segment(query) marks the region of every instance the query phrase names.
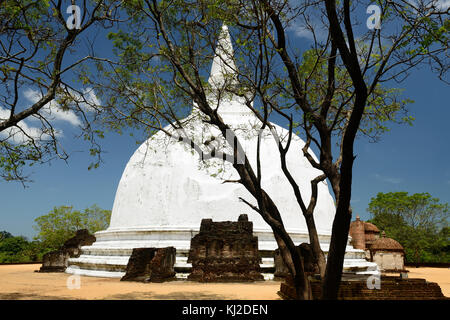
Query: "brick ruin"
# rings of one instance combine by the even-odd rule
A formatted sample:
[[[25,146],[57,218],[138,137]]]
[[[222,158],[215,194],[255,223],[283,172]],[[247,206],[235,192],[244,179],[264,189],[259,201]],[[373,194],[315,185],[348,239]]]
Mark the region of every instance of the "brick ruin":
[[[305,273],[312,276],[320,273],[319,268],[314,259],[313,253],[310,244],[306,243],[302,243],[296,247],[304,262]],[[280,253],[280,250],[277,248],[274,253],[274,259],[275,269],[274,276],[278,278],[284,278],[289,276],[289,271],[284,262]]]
[[[82,230],[77,230],[75,236],[67,240],[60,249],[47,253],[43,257],[43,263],[38,272],[64,272],[68,266],[68,259],[70,258],[79,257],[81,253],[81,247],[90,245],[96,241],[95,236],[89,233],[88,229],[80,229]]]
[[[168,247],[164,248],[134,248],[127,265],[126,274],[121,279],[121,281],[155,282],[162,282],[173,279],[175,278],[174,263],[175,265],[176,249],[173,247]]]
[[[260,266],[261,258],[258,249],[258,241],[257,237],[253,236],[253,223],[249,221],[247,215],[241,214],[236,222],[227,221],[223,222],[213,222],[212,219],[202,219],[199,233],[191,239],[191,245],[187,262],[192,263],[192,270],[187,279],[203,282],[216,282],[247,281],[264,280],[260,270]]]
[[[380,281],[379,289],[375,288],[369,288],[366,280],[342,280],[340,286],[337,300],[449,300],[443,294],[441,289],[437,283],[429,282],[424,279],[402,279],[398,277],[386,276],[381,276]],[[279,295],[284,299],[296,299],[296,294],[295,289],[292,284],[292,279],[287,279],[280,287]],[[319,300],[321,295],[321,282],[317,280],[311,280],[311,287],[314,300]]]

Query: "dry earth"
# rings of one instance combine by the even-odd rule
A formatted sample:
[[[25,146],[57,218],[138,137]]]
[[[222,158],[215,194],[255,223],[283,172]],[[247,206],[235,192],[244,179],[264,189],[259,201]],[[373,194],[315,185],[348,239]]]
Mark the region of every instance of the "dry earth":
[[[406,270],[409,270],[408,277],[411,278],[420,278],[428,280],[426,281],[434,282],[438,283],[441,288],[442,292],[446,297],[450,297],[450,268],[427,268],[429,267],[413,268],[410,267]]]
[[[35,273],[41,265],[0,265],[0,299],[156,299],[160,300],[181,299],[215,299],[220,300],[224,299],[251,300],[271,300],[280,299],[277,293],[281,283],[277,281],[270,281],[250,283],[216,283],[206,284],[187,281],[175,281],[163,283],[148,283],[122,282],[118,279],[86,277],[80,276],[80,289],[68,289],[67,284],[70,275],[63,273]],[[450,268],[410,268],[409,278],[424,278],[429,281],[436,282],[440,285],[445,296],[450,297]]]
[[[230,299],[243,300],[270,300],[281,299],[277,294],[281,283],[277,281],[269,281],[250,283],[216,283],[206,284],[187,281],[174,281],[162,283],[150,283],[122,282],[118,279],[88,277],[80,276],[80,289],[67,289],[67,283],[70,275],[63,273],[37,273],[33,271],[39,269],[40,265],[0,265],[0,299],[147,299],[168,300],[195,299],[201,300],[205,299],[224,300]]]

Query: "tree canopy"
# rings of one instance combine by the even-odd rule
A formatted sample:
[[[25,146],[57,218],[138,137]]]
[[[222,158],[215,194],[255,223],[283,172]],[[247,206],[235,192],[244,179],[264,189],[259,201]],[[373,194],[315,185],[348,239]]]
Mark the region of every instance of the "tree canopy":
[[[4,230],[5,231],[0,231],[0,240],[3,240],[14,236],[10,233]]]
[[[62,131],[55,125],[55,121],[67,121],[82,130],[78,133],[91,144],[91,150],[96,149],[95,138],[99,136],[90,125],[97,112],[95,95],[89,87],[82,84],[74,85],[71,80],[75,78],[71,71],[94,58],[90,53],[91,46],[80,45],[79,39],[91,44],[98,30],[110,27],[114,18],[116,7],[121,1],[93,0],[83,2],[83,6],[78,6],[80,12],[70,15],[65,14],[72,11],[76,1],[60,0],[2,0],[0,6],[0,177],[8,181],[28,181],[28,175],[25,169],[28,165],[46,162],[56,158],[67,159],[69,154],[60,142]]]
[[[102,209],[95,205],[87,208],[82,211],[74,210],[72,206],[64,206],[56,207],[50,212],[35,219],[36,225],[34,226],[38,233],[34,240],[29,242],[25,236],[15,236],[6,231],[0,231],[0,263],[15,263],[41,261],[44,254],[57,249],[67,240],[75,235],[76,231],[80,229],[87,229],[92,233],[106,229],[109,225],[111,215],[111,211]]]
[[[101,230],[105,230],[109,225],[111,215],[111,211],[102,209],[95,205],[92,206],[81,211],[75,210],[74,211],[73,206],[64,206],[56,207],[46,215],[43,215],[35,219],[36,224],[34,227],[38,233],[35,239],[40,241],[44,247],[51,249],[58,249],[66,240],[75,235],[76,231],[80,229],[87,229],[91,234]]]
[[[8,234],[8,236],[0,239],[0,263],[15,263],[26,262],[39,261],[42,259],[42,255],[49,250],[47,250],[41,246],[40,242],[36,241],[28,241],[25,237],[21,236],[14,236],[8,232],[4,231],[2,233]]]
[[[387,236],[399,241],[405,249],[406,257],[406,262],[450,262],[450,248],[449,227],[450,209],[448,203],[441,203],[438,198],[434,198],[428,193],[417,193],[410,195],[406,192],[390,192],[388,193],[378,193],[376,197],[372,198],[367,210],[372,214],[371,222],[375,224],[380,230],[384,230]]]

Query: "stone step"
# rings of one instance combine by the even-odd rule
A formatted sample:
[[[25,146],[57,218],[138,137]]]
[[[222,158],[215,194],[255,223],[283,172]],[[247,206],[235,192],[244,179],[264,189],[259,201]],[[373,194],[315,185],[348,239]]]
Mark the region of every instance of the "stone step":
[[[100,277],[111,278],[120,278],[124,276],[126,271],[99,270],[89,269],[84,268],[82,269],[75,265],[72,265],[67,268],[65,272],[70,274],[74,274],[84,276]]]
[[[192,269],[192,264],[187,262],[187,257],[177,257],[176,260],[174,267],[177,272],[190,272],[191,267]],[[262,258],[261,260],[260,267],[263,271],[270,272],[274,272],[275,267],[273,258]]]
[[[178,272],[180,273],[176,273],[175,278],[181,280],[186,280],[188,277],[190,273],[188,272]],[[265,281],[269,281],[274,280],[274,276],[273,273],[261,273],[263,276]]]
[[[127,256],[102,256],[86,255],[84,254],[77,258],[70,258],[68,263],[75,265],[85,265],[89,264],[96,265],[109,265],[120,266],[126,267],[128,263],[129,257]],[[176,257],[175,268],[191,268],[192,264],[187,262],[187,257]],[[274,263],[273,258],[262,258],[261,268],[274,268]]]
[[[70,264],[74,263],[83,264],[104,264],[121,265],[125,266],[128,264],[129,256],[107,256],[87,255],[83,254],[76,258],[70,258],[69,261]]]
[[[75,267],[67,270],[68,274],[73,269],[82,269],[87,271],[88,275],[98,274],[98,276],[105,276],[107,272],[112,272],[111,277],[117,277],[126,271],[126,267],[128,263],[129,257],[127,256],[107,256],[81,255],[80,257],[69,259],[70,267]],[[353,273],[363,275],[374,275],[379,273],[376,264],[362,259],[353,259],[353,261],[344,261],[343,273]],[[187,257],[177,257],[174,268],[177,273],[189,273],[192,267],[191,263],[187,263]],[[273,258],[262,258],[262,261],[260,265],[262,273],[272,274],[275,270]],[[98,271],[97,273],[93,271]]]
[[[103,256],[130,256],[133,249],[122,247],[113,248],[109,247],[104,247],[86,246],[81,248],[82,255]],[[347,259],[365,259],[365,252],[362,250],[351,248],[346,251],[344,258]],[[273,258],[273,251],[265,250],[261,250],[260,254],[262,258]],[[177,257],[188,257],[189,251],[187,250],[180,250],[178,249],[176,253]],[[329,252],[324,252],[326,258],[328,253]]]
[[[93,262],[86,263],[78,261],[75,261],[70,263],[69,270],[75,269],[88,270],[95,270],[109,272],[125,272],[126,270],[126,264],[125,266],[120,264],[106,263],[91,263]],[[67,273],[67,268],[66,271]]]
[[[101,247],[87,246],[81,248],[81,253],[85,255],[102,256],[131,256],[133,249],[131,248],[123,248],[119,247],[115,248],[107,247]],[[180,250],[178,249],[176,253],[177,256],[187,257],[189,252],[186,250]]]
[[[344,266],[348,265],[364,263],[367,263],[368,261],[364,259],[347,259],[349,260],[344,260]]]

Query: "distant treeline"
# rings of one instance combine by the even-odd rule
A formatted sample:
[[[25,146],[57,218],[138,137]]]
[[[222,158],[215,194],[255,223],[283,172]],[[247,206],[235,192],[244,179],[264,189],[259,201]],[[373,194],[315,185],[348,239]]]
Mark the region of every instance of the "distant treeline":
[[[37,263],[41,262],[44,254],[57,249],[61,247],[66,240],[74,236],[77,230],[82,229],[87,229],[92,233],[106,229],[109,225],[111,211],[102,209],[95,205],[82,211],[74,210],[72,206],[65,206],[55,207],[52,211],[45,215],[36,218],[34,227],[38,234],[32,241],[23,236],[15,236],[7,231],[0,231],[0,264],[9,263]]]
[[[36,262],[41,261],[44,254],[49,251],[43,246],[41,242],[37,241],[28,241],[27,237],[19,236],[14,236],[10,233],[6,231],[0,231],[0,263],[17,263]]]
[[[373,223],[381,230],[385,231],[387,236],[396,240],[405,248],[405,262],[410,266],[423,266],[450,267],[450,248],[449,205],[441,202],[427,193],[409,195],[405,192],[394,192],[392,193],[379,193],[376,197],[372,198],[367,211],[371,213],[373,218],[368,221]],[[12,263],[41,262],[44,254],[59,248],[80,229],[87,229],[92,233],[108,228],[112,211],[101,209],[95,205],[82,211],[74,210],[72,206],[65,206],[55,207],[51,212],[35,219],[35,228],[38,233],[31,242],[24,236],[14,236],[6,231],[0,231],[0,263]]]
[[[368,221],[376,225],[380,230],[385,231],[387,237],[394,239],[400,243],[404,248],[405,252],[405,263],[412,265],[419,262],[419,265],[440,263],[445,264],[450,264],[450,232],[449,221],[450,209],[448,203],[441,203],[439,199],[433,197],[428,193],[418,193],[410,195],[406,192],[390,192],[388,193],[379,193],[371,199],[367,211],[371,213],[373,218]]]

